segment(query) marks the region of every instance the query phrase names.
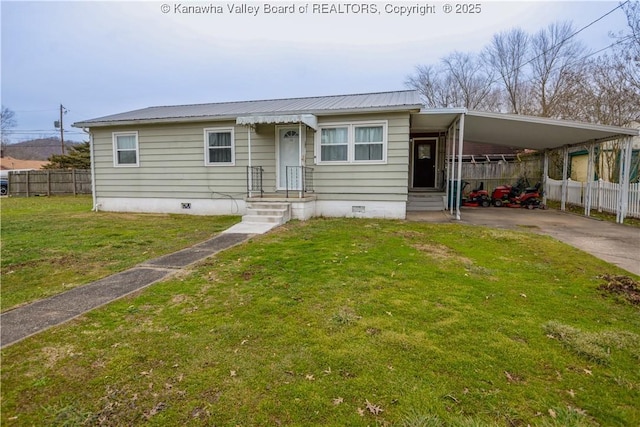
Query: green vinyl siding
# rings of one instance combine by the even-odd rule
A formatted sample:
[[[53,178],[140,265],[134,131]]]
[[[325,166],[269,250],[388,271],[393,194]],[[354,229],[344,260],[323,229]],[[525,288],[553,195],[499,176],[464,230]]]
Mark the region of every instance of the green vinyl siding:
[[[331,123],[351,123],[383,121],[387,121],[387,160],[385,164],[350,163],[346,164],[312,164],[315,154],[312,140],[307,142],[307,164],[314,168],[314,189],[319,200],[387,201],[406,201],[408,192],[409,148],[409,130],[410,126],[408,113],[375,114],[319,117],[318,124]]]
[[[246,167],[248,163],[248,127],[236,126],[233,121],[216,122],[179,123],[152,125],[101,127],[92,129],[94,148],[96,183],[96,196],[101,197],[162,198],[243,198],[246,193]],[[305,164],[314,169],[313,180],[315,194],[319,200],[396,201],[407,201],[409,160],[409,113],[376,113],[317,117],[319,124],[335,122],[360,122],[387,121],[387,154],[386,163],[315,164],[315,130],[306,129]],[[251,134],[251,151],[252,165],[263,167],[263,184],[265,192],[274,192],[276,185],[276,125],[259,125]],[[219,128],[234,128],[235,165],[205,165],[205,142],[204,129]],[[138,131],[139,167],[114,168],[112,132],[129,132]]]
[[[246,168],[248,164],[247,137],[247,128],[238,126],[228,122],[206,122],[195,124],[148,125],[92,129],[94,146],[96,181],[96,192],[98,197],[174,198],[178,197],[201,198],[218,198],[227,197],[242,198],[246,192]],[[204,129],[235,127],[235,165],[205,165],[205,142]],[[112,132],[138,131],[139,167],[131,168],[114,168],[113,157]],[[254,164],[275,165],[273,135],[262,135],[253,133],[252,138],[252,156]]]

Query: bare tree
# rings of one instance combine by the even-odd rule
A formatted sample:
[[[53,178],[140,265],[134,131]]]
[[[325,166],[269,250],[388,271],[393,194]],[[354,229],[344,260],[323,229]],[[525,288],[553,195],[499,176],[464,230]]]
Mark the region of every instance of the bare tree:
[[[416,66],[416,73],[407,78],[406,85],[418,91],[422,97],[427,107],[434,108],[451,107],[454,101],[451,97],[449,89],[446,84],[442,71],[431,65]]]
[[[528,85],[526,81],[526,71],[525,67],[529,50],[529,37],[521,28],[516,28],[511,30],[495,34],[492,39],[491,44],[486,47],[482,53],[482,58],[488,66],[498,74],[504,90],[508,112],[518,114],[528,111],[529,109],[525,107],[528,101]]]
[[[616,55],[625,61],[626,66],[623,71],[625,77],[634,88],[635,91],[640,92],[640,2],[636,1],[630,1],[622,4],[621,7],[625,14],[627,19],[627,31],[613,36],[619,41],[615,48]]]
[[[537,114],[544,117],[575,118],[569,109],[563,107],[571,100],[577,91],[576,84],[579,80],[579,76],[582,65],[582,60],[585,50],[582,44],[572,38],[574,31],[571,23],[565,22],[550,24],[546,29],[542,29],[532,37],[531,45],[533,58],[530,62],[532,75],[532,94],[537,103],[536,108]]]
[[[11,130],[16,126],[15,113],[10,109],[8,107],[2,106],[0,112],[0,132],[1,136],[0,141],[0,155],[4,152],[5,145],[9,143],[8,136]]]
[[[493,85],[492,76],[478,56],[468,53],[454,52],[443,59],[443,63],[447,74],[451,79],[451,84],[458,88],[459,102],[459,106],[471,109],[483,109],[491,111],[495,111],[499,109],[499,97]]]
[[[497,111],[499,107],[499,98],[497,89],[492,86],[491,75],[487,73],[483,63],[476,56],[459,52],[455,52],[443,59],[441,66],[420,66],[416,68],[416,73],[408,77],[406,85],[418,90],[427,106],[433,108],[462,107],[470,109],[480,109]]]

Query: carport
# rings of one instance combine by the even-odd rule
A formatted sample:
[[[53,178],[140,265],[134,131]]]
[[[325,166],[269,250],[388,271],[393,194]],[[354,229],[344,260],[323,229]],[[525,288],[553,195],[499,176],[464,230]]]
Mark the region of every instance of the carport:
[[[461,189],[463,150],[465,141],[535,150],[544,152],[544,185],[548,176],[549,150],[563,148],[563,176],[561,210],[565,210],[567,190],[569,147],[581,146],[587,149],[589,157],[587,175],[591,177],[594,173],[594,155],[596,146],[605,142],[619,139],[623,140],[620,162],[620,173],[619,180],[622,190],[619,194],[617,202],[617,222],[622,223],[627,213],[629,184],[632,150],[632,137],[639,135],[639,131],[635,129],[529,116],[471,111],[464,109],[425,109],[411,115],[411,130],[425,132],[443,132],[446,136],[446,154],[445,158],[446,182],[451,184],[446,186],[447,200],[454,184]],[[591,179],[587,184],[585,215],[590,215]],[[456,203],[450,207],[450,214],[460,221],[460,201],[458,197]]]

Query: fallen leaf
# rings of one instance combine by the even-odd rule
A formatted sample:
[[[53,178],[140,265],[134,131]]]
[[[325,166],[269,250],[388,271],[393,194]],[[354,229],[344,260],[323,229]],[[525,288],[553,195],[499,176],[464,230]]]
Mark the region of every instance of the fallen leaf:
[[[236,377],[237,376],[237,372],[235,370],[231,370],[230,372],[230,376],[232,377]]]
[[[512,375],[507,371],[504,371],[505,376],[506,376],[508,381],[511,382],[516,382]]]
[[[584,374],[591,375],[592,375],[592,371],[588,369],[584,368],[583,371],[586,373]]]
[[[567,390],[566,392],[573,398],[574,398],[576,394],[574,390],[570,389],[572,390]]]
[[[357,408],[357,413],[362,417],[364,417],[365,413],[364,409],[360,408]]]
[[[386,314],[390,316],[393,316],[391,312],[387,311],[386,310]]]
[[[313,381],[315,380],[314,375],[310,374],[307,374],[305,377],[306,380]]]
[[[588,413],[584,410],[576,407],[573,407],[569,406],[568,408],[573,410],[577,413],[581,415],[586,416],[587,414]]]
[[[333,405],[337,405],[336,406],[340,404],[344,401],[342,397],[337,397],[339,398],[334,398],[332,401]]]
[[[323,373],[328,375],[332,373],[331,367],[328,367],[328,369],[324,370]]]
[[[527,298],[526,294],[522,293],[519,295],[524,298]]]
[[[160,402],[152,408],[145,416],[147,419],[152,416],[165,409],[167,406],[164,402]]]
[[[241,345],[243,345],[247,343],[249,341],[245,339],[246,340],[242,340],[241,343]]]
[[[548,412],[551,417],[555,419],[557,415],[555,411],[553,409],[549,409]]]
[[[367,400],[365,400],[366,407],[369,412],[375,415],[377,415],[384,411],[383,410],[380,406],[373,404]]]

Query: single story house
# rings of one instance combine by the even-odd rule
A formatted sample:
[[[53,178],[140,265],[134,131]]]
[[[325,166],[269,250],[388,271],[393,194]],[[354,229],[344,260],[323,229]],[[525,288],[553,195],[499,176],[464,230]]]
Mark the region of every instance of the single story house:
[[[541,150],[590,141],[608,140],[638,134],[635,130],[529,117],[467,111],[463,109],[425,109],[416,90],[378,93],[153,107],[73,123],[75,127],[86,128],[90,131],[94,193],[94,209],[110,211],[209,214],[248,214],[261,202],[276,201],[287,204],[291,217],[304,220],[316,216],[405,218],[408,207],[445,210],[449,184],[459,180],[464,141]]]

